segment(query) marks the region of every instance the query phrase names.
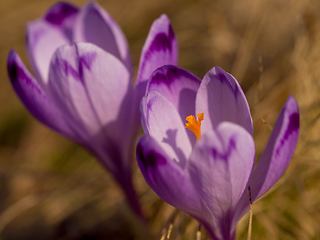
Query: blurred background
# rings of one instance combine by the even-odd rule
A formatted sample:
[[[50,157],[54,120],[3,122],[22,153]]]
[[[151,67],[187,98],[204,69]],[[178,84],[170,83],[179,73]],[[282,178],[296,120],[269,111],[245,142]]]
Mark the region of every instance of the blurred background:
[[[119,24],[129,40],[135,71],[137,71],[141,49],[153,21],[163,13],[169,15],[180,46],[179,66],[192,72],[201,78],[214,66],[219,66],[236,77],[248,98],[254,122],[254,136],[258,158],[266,144],[278,115],[289,93],[296,98],[300,107],[301,125],[300,138],[293,158],[285,174],[270,192],[253,205],[253,228],[252,239],[320,239],[320,65],[320,0],[262,0],[258,1],[244,0],[173,0],[102,0],[97,2],[109,12]],[[147,186],[135,162],[133,166],[135,184],[145,213],[150,220],[146,228],[137,223],[127,206],[121,192],[111,177],[89,153],[68,140],[40,124],[26,111],[12,89],[6,72],[6,59],[10,48],[14,48],[27,64],[24,39],[26,23],[41,17],[55,1],[49,0],[1,0],[0,7],[0,240],[75,239],[156,239],[174,209],[159,199]],[[171,239],[196,239],[197,222],[184,213],[178,213],[172,229]],[[248,215],[238,223],[236,239],[247,239]],[[69,1],[81,7],[86,1]],[[202,229],[202,240],[208,238]]]

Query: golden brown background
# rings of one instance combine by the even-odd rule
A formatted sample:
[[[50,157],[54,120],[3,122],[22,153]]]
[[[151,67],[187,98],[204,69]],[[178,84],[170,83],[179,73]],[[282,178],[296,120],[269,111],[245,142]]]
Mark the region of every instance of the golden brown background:
[[[201,78],[212,66],[219,66],[231,73],[238,79],[249,101],[254,121],[254,136],[258,158],[265,146],[277,117],[289,93],[295,96],[300,107],[301,121],[300,139],[294,156],[284,176],[266,196],[254,204],[253,230],[252,239],[320,239],[320,120],[320,87],[320,0],[215,0],[170,0],[102,0],[98,1],[118,22],[129,40],[135,69],[137,69],[141,49],[153,20],[165,12],[170,18],[179,43],[179,66],[187,69]],[[38,123],[24,108],[10,86],[6,69],[6,59],[10,48],[14,48],[27,63],[24,41],[26,23],[42,16],[48,7],[56,1],[49,0],[0,0],[0,229],[0,240],[75,239],[145,239],[147,230],[137,224],[127,207],[121,193],[110,176],[91,155],[71,142]],[[150,219],[147,229],[156,237],[174,209],[164,203],[149,189],[134,163],[134,177],[144,211]],[[197,222],[181,212],[174,223],[171,239],[196,239]],[[248,219],[246,215],[238,225],[236,239],[246,239]],[[70,1],[81,7],[86,1]],[[207,239],[203,230],[202,239]]]

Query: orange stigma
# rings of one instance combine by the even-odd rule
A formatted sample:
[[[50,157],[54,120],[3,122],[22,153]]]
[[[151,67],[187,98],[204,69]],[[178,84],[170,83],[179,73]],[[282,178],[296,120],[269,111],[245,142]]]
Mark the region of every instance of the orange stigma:
[[[198,115],[197,113],[198,120],[196,120],[194,115],[189,115],[191,116],[186,117],[187,122],[188,121],[185,125],[185,128],[187,128],[192,131],[195,134],[197,141],[201,135],[201,121],[203,121],[204,117],[204,113],[199,113]]]

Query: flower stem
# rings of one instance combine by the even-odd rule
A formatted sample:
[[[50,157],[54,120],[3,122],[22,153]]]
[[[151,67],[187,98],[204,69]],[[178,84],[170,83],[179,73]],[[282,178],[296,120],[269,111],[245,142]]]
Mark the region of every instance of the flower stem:
[[[131,209],[135,215],[139,217],[140,219],[144,221],[145,219],[141,209],[141,206],[139,202],[138,197],[136,193],[135,189],[133,185],[131,174],[124,174],[121,179],[117,178],[117,180],[121,187],[126,198],[128,204]],[[130,175],[129,177],[127,176]]]

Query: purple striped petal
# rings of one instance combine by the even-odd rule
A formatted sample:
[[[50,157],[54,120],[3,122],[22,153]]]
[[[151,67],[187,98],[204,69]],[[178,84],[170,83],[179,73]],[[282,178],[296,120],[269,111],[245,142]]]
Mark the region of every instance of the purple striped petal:
[[[233,212],[240,198],[245,190],[254,166],[254,161],[255,149],[252,136],[243,128],[233,123],[225,122],[218,126],[216,130],[212,130],[201,136],[195,146],[189,161],[188,169],[190,176],[199,196],[208,207],[215,218],[215,222],[211,223],[212,231],[216,233],[218,239],[231,239],[234,233],[231,229],[232,225]]]
[[[43,16],[44,20],[53,25],[57,26],[66,30],[68,29],[71,30],[73,26],[75,18],[79,11],[79,9],[73,5],[70,4],[65,2],[58,2],[52,6],[46,13],[44,17]],[[71,36],[70,41],[72,38]]]
[[[170,65],[168,64],[176,65],[178,58],[178,48],[177,43],[170,21],[167,16],[163,14],[159,18],[154,21],[150,29],[148,36],[144,45],[141,53],[138,74],[136,81],[135,92],[135,104],[136,112],[138,112],[139,106],[142,98],[146,92],[147,81],[153,72],[158,68],[164,65]],[[134,119],[138,119],[136,116]]]
[[[37,20],[28,24],[26,31],[26,38],[28,54],[34,71],[42,86],[47,85],[49,67],[51,58],[56,49],[62,45],[72,42],[73,38],[73,30],[72,30],[78,10],[76,7],[68,3],[58,2],[51,7],[46,13],[43,19]]]
[[[65,122],[63,117],[60,112],[53,104],[50,99],[38,83],[30,73],[25,66],[18,55],[14,50],[11,50],[8,57],[8,73],[13,87],[22,102],[32,115],[38,120],[49,127],[57,131],[78,142],[80,142],[76,135]]]
[[[177,43],[169,18],[164,14],[154,21],[150,29],[148,36],[144,45],[142,51],[140,59],[138,75],[137,79],[136,84],[137,85],[144,81],[148,80],[153,71],[160,67],[164,65],[176,65],[178,60],[178,48]]]
[[[66,117],[71,125],[75,127],[81,136],[94,136],[103,142],[105,137],[113,140],[116,144],[125,145],[129,140],[130,130],[130,122],[128,122],[132,114],[133,88],[130,81],[130,74],[122,62],[110,54],[92,44],[86,43],[79,43],[72,45],[67,45],[62,47],[57,50],[52,59],[49,77],[49,85],[50,95],[55,104]],[[127,138],[123,139],[127,134]]]
[[[297,103],[293,96],[289,96],[287,101],[281,111],[267,145],[252,175],[250,183],[252,203],[264,194],[280,179],[287,167],[291,159],[298,139],[299,131],[299,115]],[[235,226],[237,222],[249,209],[249,194],[248,189],[243,195],[237,206],[237,212],[235,213],[234,226]]]
[[[185,121],[185,118],[190,115],[195,113],[195,102],[196,94],[200,85],[201,81],[198,77],[183,69],[172,65],[167,65],[157,69],[152,75],[146,90],[147,93],[152,90],[156,90],[166,97],[177,109],[183,121]]]
[[[68,38],[60,28],[53,25],[41,19],[28,24],[26,31],[26,40],[28,55],[30,59],[33,69],[41,85],[44,87],[48,84],[48,75],[50,63],[51,58],[57,48],[61,46],[70,42]]]
[[[183,123],[176,109],[172,103],[158,91],[152,90],[143,99],[141,103],[141,112],[142,124],[146,133],[153,137],[164,150],[170,158],[174,159],[177,162],[183,167],[185,166],[186,162],[192,151],[192,147],[185,128]]]
[[[199,213],[203,207],[194,187],[190,180],[188,173],[183,170],[180,165],[176,163],[173,159],[169,157],[156,140],[150,136],[145,135],[138,141],[136,154],[138,165],[147,183],[155,192],[158,196],[171,205],[190,214],[191,213],[197,212],[197,215],[201,215]]]
[[[131,73],[132,65],[129,50],[128,44],[126,38],[123,33],[121,29],[111,16],[102,8],[98,4],[93,2],[89,2],[82,8],[78,16],[74,31],[75,31],[75,35],[74,42],[87,42],[92,43],[108,52],[116,57],[122,61]]]
[[[199,88],[201,81],[198,77],[181,68],[171,65],[166,65],[156,70],[152,75],[149,82],[146,92],[153,90],[157,90],[159,92],[169,100],[175,107],[179,113],[181,118],[182,122],[186,122],[186,117],[190,115],[195,115],[195,100],[198,88]],[[193,145],[196,139],[195,136],[191,131],[187,131]]]
[[[189,214],[202,223],[202,224],[214,238],[216,235],[212,230],[211,225],[215,220],[207,206],[202,201],[199,197],[194,185],[191,181],[188,172],[184,171],[179,164],[178,164],[166,154],[157,141],[150,136],[145,135],[138,141],[136,155],[138,165],[147,183],[157,195],[169,204]]]
[[[252,197],[253,201],[257,199],[267,192],[280,178],[285,171],[293,155],[297,142],[299,134],[299,114],[298,105],[293,96],[289,96],[278,118],[266,147],[259,160],[250,182]]]
[[[253,133],[253,129],[252,120],[248,103],[244,94],[240,86],[234,77],[219,67],[214,67],[206,74],[200,86],[196,99],[196,113],[204,113],[208,120],[203,122],[202,127],[203,132],[217,127],[220,122],[227,121],[235,123],[243,127],[251,134]]]

